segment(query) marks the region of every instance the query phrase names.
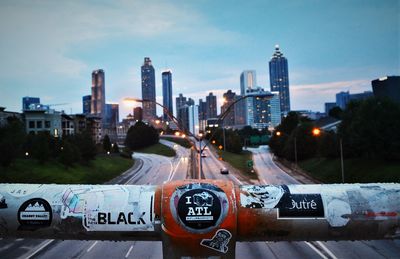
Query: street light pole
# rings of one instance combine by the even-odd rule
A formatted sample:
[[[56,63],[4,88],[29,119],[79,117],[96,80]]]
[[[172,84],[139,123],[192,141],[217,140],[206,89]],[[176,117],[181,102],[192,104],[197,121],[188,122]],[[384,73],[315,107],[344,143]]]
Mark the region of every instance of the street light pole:
[[[226,145],[225,132],[225,128],[223,124],[223,148],[225,153],[226,149]]]
[[[202,150],[201,145],[202,139],[200,136],[199,143],[199,172],[198,179],[201,179],[202,171]]]
[[[295,165],[296,169],[298,167],[297,154],[297,136],[295,136],[294,139],[294,149],[295,161]]]
[[[344,183],[345,179],[344,181],[345,177],[344,174],[344,167],[343,152],[342,138],[340,136],[340,141],[339,139],[340,144],[340,148],[341,162],[341,167],[342,179],[342,183]]]

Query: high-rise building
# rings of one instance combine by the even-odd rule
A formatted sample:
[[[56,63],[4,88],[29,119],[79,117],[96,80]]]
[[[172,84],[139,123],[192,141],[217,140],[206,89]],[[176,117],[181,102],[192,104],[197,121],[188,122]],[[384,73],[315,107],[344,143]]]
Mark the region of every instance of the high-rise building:
[[[372,85],[373,91],[374,96],[378,98],[387,98],[392,100],[395,102],[400,103],[400,76],[387,76],[371,81]]]
[[[269,62],[269,66],[270,84],[271,92],[279,92],[281,111],[282,116],[285,116],[290,110],[290,101],[289,86],[288,63],[287,59],[283,55],[279,48],[279,45],[276,45],[274,54]]]
[[[119,104],[106,104],[106,123],[108,127],[113,129],[115,128],[119,121]]]
[[[99,70],[95,70],[92,72],[91,103],[91,110],[90,108],[91,114],[92,114],[102,118],[102,123],[103,125],[106,121],[106,115],[105,94],[105,74],[103,70],[101,69],[97,69]]]
[[[217,106],[216,95],[215,97],[211,91],[207,97],[206,96],[207,112],[206,110],[207,117],[208,119],[212,118],[216,118],[217,116]]]
[[[207,108],[207,103],[201,99],[199,99],[198,111],[199,117],[199,128],[201,131],[205,131],[207,118],[207,112],[206,114]]]
[[[151,61],[149,57],[145,57],[143,66],[141,66],[142,91],[142,99],[150,101],[142,103],[143,109],[143,120],[150,121],[156,118],[156,101],[155,78],[155,73],[154,68]]]
[[[182,96],[184,95],[180,93],[178,97],[176,97],[176,117],[180,123],[183,123],[183,119],[182,110],[181,110],[185,104],[186,106],[187,101],[186,97]]]
[[[342,92],[336,94],[336,106],[340,107],[343,111],[345,109],[347,105],[350,100],[350,95],[349,91],[345,92],[342,91]]]
[[[280,124],[281,120],[280,101],[278,106],[279,95],[278,92],[273,93],[265,91],[260,87],[256,89],[250,89],[246,91],[246,95],[250,97],[245,98],[246,102],[247,114],[246,118],[247,120],[246,124],[254,128],[261,129],[268,127],[275,127]]]
[[[188,98],[186,104],[190,106],[193,105],[195,105],[195,103],[193,99],[192,98]]]
[[[91,112],[91,95],[85,95],[87,96],[83,96],[82,99],[83,110],[83,114],[90,114]]]
[[[135,107],[133,110],[133,119],[137,121],[142,121],[143,117],[143,112],[142,107]]]
[[[162,81],[163,101],[163,106],[169,110],[167,111],[171,114],[173,114],[173,110],[172,91],[172,74],[170,70],[168,70],[163,72],[162,73]],[[165,111],[164,112],[163,118],[165,121],[170,119],[169,118],[169,117]]]
[[[365,100],[374,96],[372,91],[363,91],[365,92],[361,93],[350,94],[350,100]]]
[[[242,72],[240,76],[240,87],[241,95],[245,95],[247,89],[251,89],[257,87],[256,75],[256,71],[254,70],[246,70]]]
[[[32,108],[31,104],[32,105],[40,105],[40,98],[38,97],[23,97],[22,100],[22,110],[28,110]]]
[[[223,125],[226,126],[231,126],[235,125],[235,110],[233,106],[231,107],[230,107],[235,101],[236,99],[236,93],[231,90],[228,90],[227,92],[223,94],[223,104],[221,107],[221,114],[225,113],[229,107],[230,109],[225,117],[223,121]]]
[[[234,106],[235,123],[234,121],[235,126],[245,126],[247,121],[246,116],[247,112],[246,103],[246,99],[241,99],[243,100],[238,101],[239,99],[244,97],[244,95],[236,95],[235,98],[236,103]]]
[[[199,106],[197,105],[192,105],[188,106],[188,131],[197,136],[199,133],[199,119],[198,110]]]

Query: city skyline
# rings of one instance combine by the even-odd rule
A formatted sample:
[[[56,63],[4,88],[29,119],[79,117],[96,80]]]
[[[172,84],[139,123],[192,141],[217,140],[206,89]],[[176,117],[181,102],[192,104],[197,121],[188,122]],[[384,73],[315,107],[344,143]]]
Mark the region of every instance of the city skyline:
[[[63,3],[61,8],[48,2],[23,4],[14,2],[1,2],[0,7],[0,31],[4,36],[0,41],[0,87],[2,95],[1,105],[12,111],[21,111],[20,99],[24,96],[39,96],[43,103],[69,103],[57,108],[74,113],[82,112],[81,96],[89,94],[90,74],[93,70],[101,68],[106,72],[107,101],[120,103],[120,118],[131,112],[131,107],[124,107],[122,100],[126,97],[141,97],[140,68],[144,57],[151,57],[155,69],[157,101],[162,102],[161,71],[166,68],[174,70],[173,99],[180,93],[197,100],[212,92],[217,96],[217,106],[219,111],[223,92],[230,90],[240,93],[240,73],[245,70],[256,70],[258,86],[269,89],[268,64],[276,44],[280,45],[289,61],[291,109],[323,111],[325,102],[334,102],[334,94],[341,91],[362,92],[372,90],[371,81],[382,76],[399,74],[399,27],[392,24],[398,24],[399,6],[397,1],[374,2],[376,1],[321,3],[279,3],[256,1],[250,4],[240,3],[236,6],[227,6],[225,2],[171,2],[127,3],[118,1],[94,5],[87,3]],[[140,12],[148,7],[151,19]],[[319,23],[319,28],[314,27],[315,22]]]

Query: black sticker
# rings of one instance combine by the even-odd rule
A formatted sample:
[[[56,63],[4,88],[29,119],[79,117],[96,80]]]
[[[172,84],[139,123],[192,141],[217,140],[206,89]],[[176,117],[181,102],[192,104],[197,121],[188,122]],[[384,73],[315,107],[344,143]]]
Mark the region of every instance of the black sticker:
[[[221,214],[221,204],[218,198],[212,191],[201,188],[193,189],[186,192],[179,198],[177,213],[178,211],[178,216],[182,223],[186,226],[193,229],[204,229],[215,226]]]
[[[286,193],[281,199],[277,206],[279,210],[278,211],[278,218],[324,218],[324,211],[322,199],[320,194],[294,194]]]
[[[200,244],[203,246],[210,248],[219,252],[226,253],[228,250],[228,246],[227,246],[232,236],[230,232],[224,229],[219,229],[213,237],[212,239],[203,239]]]
[[[50,226],[52,219],[52,211],[51,207],[49,203],[43,199],[39,198],[34,198],[36,199],[31,199],[27,201],[22,204],[18,211],[18,220],[20,224],[22,229],[29,229],[33,230],[39,228],[46,227]]]

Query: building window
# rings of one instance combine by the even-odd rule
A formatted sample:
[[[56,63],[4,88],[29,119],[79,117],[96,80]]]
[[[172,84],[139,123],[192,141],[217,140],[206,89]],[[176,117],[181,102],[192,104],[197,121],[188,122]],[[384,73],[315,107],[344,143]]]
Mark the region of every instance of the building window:
[[[54,130],[54,137],[58,137],[58,130],[56,127]]]
[[[35,128],[35,121],[29,121],[29,128]]]
[[[37,121],[36,124],[38,129],[41,129],[43,127],[42,122],[43,121]]]
[[[51,126],[51,122],[49,121],[45,121],[45,128],[50,128]]]

